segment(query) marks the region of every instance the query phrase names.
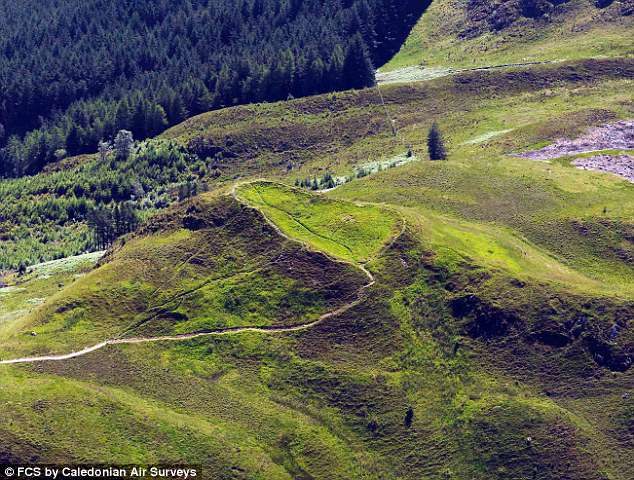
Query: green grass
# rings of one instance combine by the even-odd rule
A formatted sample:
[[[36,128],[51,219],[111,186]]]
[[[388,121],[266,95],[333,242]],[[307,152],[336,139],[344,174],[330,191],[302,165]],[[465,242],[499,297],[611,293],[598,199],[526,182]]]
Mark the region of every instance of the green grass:
[[[359,263],[366,263],[378,254],[383,246],[399,231],[399,221],[397,215],[385,208],[372,205],[363,205],[334,201],[278,184],[259,182],[240,187],[237,193],[240,197],[259,209],[279,227],[284,233],[332,256]]]
[[[48,301],[1,338],[2,357],[44,351],[69,351],[113,334],[153,335],[235,325],[304,323],[355,298],[368,279],[350,263],[368,265],[377,281],[355,307],[308,330],[284,335],[245,334],[177,343],[113,346],[71,361],[0,369],[2,454],[22,460],[36,453],[40,461],[201,462],[209,478],[382,479],[534,479],[573,478],[624,480],[632,476],[630,401],[622,395],[632,389],[633,369],[621,368],[632,344],[632,331],[625,321],[630,310],[634,275],[628,257],[634,208],[633,186],[617,178],[574,169],[565,162],[533,162],[508,155],[581,133],[590,126],[633,115],[628,63],[597,62],[532,68],[518,71],[463,74],[422,84],[384,87],[387,108],[399,125],[401,138],[392,138],[374,91],[338,94],[269,105],[233,108],[196,117],[165,134],[182,143],[201,134],[220,144],[230,140],[241,157],[226,163],[227,177],[270,177],[274,180],[241,184],[237,196],[253,209],[232,200],[226,190],[206,194],[151,221],[140,234],[115,247],[106,264],[59,291],[51,275]],[[355,168],[403,153],[404,143],[411,143],[420,161],[378,172],[322,195],[283,185],[325,171],[348,176]],[[451,153],[447,162],[426,161],[425,138],[432,119],[438,119]],[[26,284],[8,294],[16,308],[45,284]],[[284,240],[266,219],[292,239]]]
[[[353,267],[316,258],[314,254],[302,251],[300,244],[285,240],[269,227],[258,212],[243,207],[229,197],[212,195],[197,200],[194,208],[204,228],[187,229],[168,214],[160,231],[130,238],[118,248],[113,259],[54,295],[43,305],[18,319],[7,328],[0,348],[4,359],[25,354],[68,353],[116,336],[131,336],[185,333],[240,326],[296,325],[313,321],[320,315],[356,298],[357,290],[367,281],[364,275]],[[214,222],[218,216],[231,218],[219,225]],[[187,206],[178,211],[183,216]]]
[[[469,26],[469,17],[466,2],[459,0],[435,0],[422,17],[399,52],[382,70],[389,71],[409,66],[468,68],[515,63],[570,60],[627,56],[634,54],[634,44],[631,34],[633,23],[632,17],[619,16],[617,2],[612,9],[601,10],[594,7],[594,2],[587,0],[573,0],[562,6],[550,21],[522,19],[500,32],[485,31],[474,38],[465,38],[458,35]]]
[[[494,268],[503,268],[515,275],[555,281],[566,287],[630,296],[634,283],[632,264],[622,260],[620,251],[632,249],[626,238],[634,210],[631,184],[615,176],[598,174],[571,168],[567,162],[535,162],[506,155],[535,148],[540,140],[579,135],[589,126],[632,114],[627,109],[632,100],[631,80],[620,80],[585,86],[571,90],[564,86],[531,92],[502,95],[480,101],[477,107],[466,111],[447,110],[440,124],[449,145],[450,161],[416,163],[385,171],[366,179],[356,180],[332,192],[328,196],[354,201],[360,199],[410,208],[415,222],[422,224],[421,235],[436,248],[453,248],[468,257]],[[426,120],[423,116],[418,122],[401,128],[401,134],[417,153],[425,150]],[[464,143],[500,130],[512,130],[478,143]],[[584,230],[597,231],[592,235],[583,235]]]
[[[59,452],[72,451],[75,461],[96,462],[108,457],[113,463],[126,464],[164,461],[173,463],[204,464],[204,478],[213,478],[229,467],[249,472],[252,478],[291,479],[289,472],[277,462],[276,452],[271,450],[241,424],[224,420],[221,415],[195,415],[154,400],[149,400],[127,390],[49,376],[38,376],[37,380],[20,374],[8,375],[4,372],[2,401],[13,406],[12,414],[26,419],[19,425],[4,417],[3,434],[13,438],[28,439],[44,448],[53,448]],[[294,431],[294,436],[331,454],[334,476],[345,479],[344,474],[354,475],[354,470],[337,464],[350,460],[338,451],[339,444],[328,431],[306,418],[301,423],[295,418],[284,415],[278,419],[284,423],[278,431]],[[232,381],[228,378],[223,381],[226,396],[231,397]],[[269,402],[266,415],[274,414],[280,408]],[[73,437],[75,432],[81,432],[83,441],[78,445]],[[47,430],[56,432],[55,442],[46,434]],[[302,453],[297,451],[298,461],[302,461]],[[60,459],[71,460],[60,455]],[[19,402],[11,401],[19,397]]]
[[[21,329],[25,328],[25,318],[32,312],[64,288],[72,284],[89,272],[103,252],[98,252],[45,263],[33,266],[22,278],[16,275],[7,277],[9,287],[0,289],[0,334],[4,339],[14,334]]]

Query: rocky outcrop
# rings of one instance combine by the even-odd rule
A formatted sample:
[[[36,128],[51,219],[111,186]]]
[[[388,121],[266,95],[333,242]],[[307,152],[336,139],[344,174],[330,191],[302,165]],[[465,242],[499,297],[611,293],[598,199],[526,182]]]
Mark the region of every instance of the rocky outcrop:
[[[463,32],[463,36],[468,37],[474,37],[488,30],[497,31],[507,28],[522,18],[538,19],[539,18],[549,18],[557,6],[569,0],[498,0],[494,1],[478,0],[470,0],[467,9],[471,26]]]
[[[507,28],[523,19],[536,19],[550,20],[558,11],[558,7],[570,1],[568,0],[469,0],[467,6],[467,16],[470,24],[462,31],[461,37],[466,38],[473,38],[489,31],[499,31]],[[598,9],[605,9],[614,5],[614,14],[625,16],[634,14],[634,0],[595,0],[594,6]]]
[[[577,155],[590,152],[605,150],[627,150],[634,149],[634,120],[626,120],[591,128],[584,134],[574,139],[570,139],[564,138],[558,139],[551,144],[541,149],[527,152],[520,154],[519,157],[535,160],[550,160],[566,156]]]

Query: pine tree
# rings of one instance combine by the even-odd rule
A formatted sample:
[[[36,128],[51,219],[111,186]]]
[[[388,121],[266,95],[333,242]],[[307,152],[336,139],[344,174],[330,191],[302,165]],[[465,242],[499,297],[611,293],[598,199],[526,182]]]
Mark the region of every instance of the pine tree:
[[[81,153],[82,145],[81,134],[80,129],[77,125],[73,125],[70,130],[67,137],[66,142],[66,151],[71,155],[76,155]]]
[[[115,130],[130,129],[132,126],[132,120],[134,112],[127,98],[126,98],[118,103],[117,109],[115,117]]]
[[[165,111],[161,105],[156,104],[151,106],[150,110],[147,117],[147,132],[149,136],[153,136],[159,134],[167,127],[168,123],[167,117]]]
[[[445,160],[447,156],[442,135],[438,126],[436,122],[434,122],[431,127],[429,131],[427,140],[429,156],[431,160]]]

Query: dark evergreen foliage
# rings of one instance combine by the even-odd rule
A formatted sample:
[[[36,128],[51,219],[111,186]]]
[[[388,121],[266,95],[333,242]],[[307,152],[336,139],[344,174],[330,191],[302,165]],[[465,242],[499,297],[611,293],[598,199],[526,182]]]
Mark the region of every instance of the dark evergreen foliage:
[[[412,424],[414,416],[414,412],[413,407],[409,406],[406,412],[405,418],[404,420],[404,424],[406,428],[410,428]]]
[[[434,122],[431,127],[429,131],[427,140],[429,156],[431,160],[445,160],[447,157],[443,139],[438,125]]]
[[[109,206],[101,205],[91,211],[88,217],[88,225],[92,229],[94,236],[92,247],[100,249],[107,248],[119,237],[135,230],[139,223],[139,218],[134,207],[131,202],[125,202],[121,203],[115,203]]]
[[[279,100],[342,89],[365,87],[374,84],[373,64],[380,65],[395,52],[429,1],[407,0],[22,0],[18,2],[0,1],[0,176],[19,176],[39,171],[45,164],[55,160],[55,152],[64,148],[69,156],[95,151],[100,140],[112,140],[118,130],[130,130],[138,140],[150,137],[190,116],[204,111],[242,103]]]

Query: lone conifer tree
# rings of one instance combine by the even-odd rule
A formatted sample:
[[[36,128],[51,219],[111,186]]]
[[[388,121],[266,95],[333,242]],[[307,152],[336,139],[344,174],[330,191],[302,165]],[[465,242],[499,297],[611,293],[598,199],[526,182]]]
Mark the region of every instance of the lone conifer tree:
[[[132,149],[134,145],[134,141],[133,136],[131,132],[126,130],[120,130],[115,138],[114,143],[114,148],[116,152],[118,159],[123,160],[127,160],[131,153]]]
[[[429,155],[431,160],[445,160],[447,157],[445,148],[441,133],[435,121],[431,127],[428,134],[428,149]]]

